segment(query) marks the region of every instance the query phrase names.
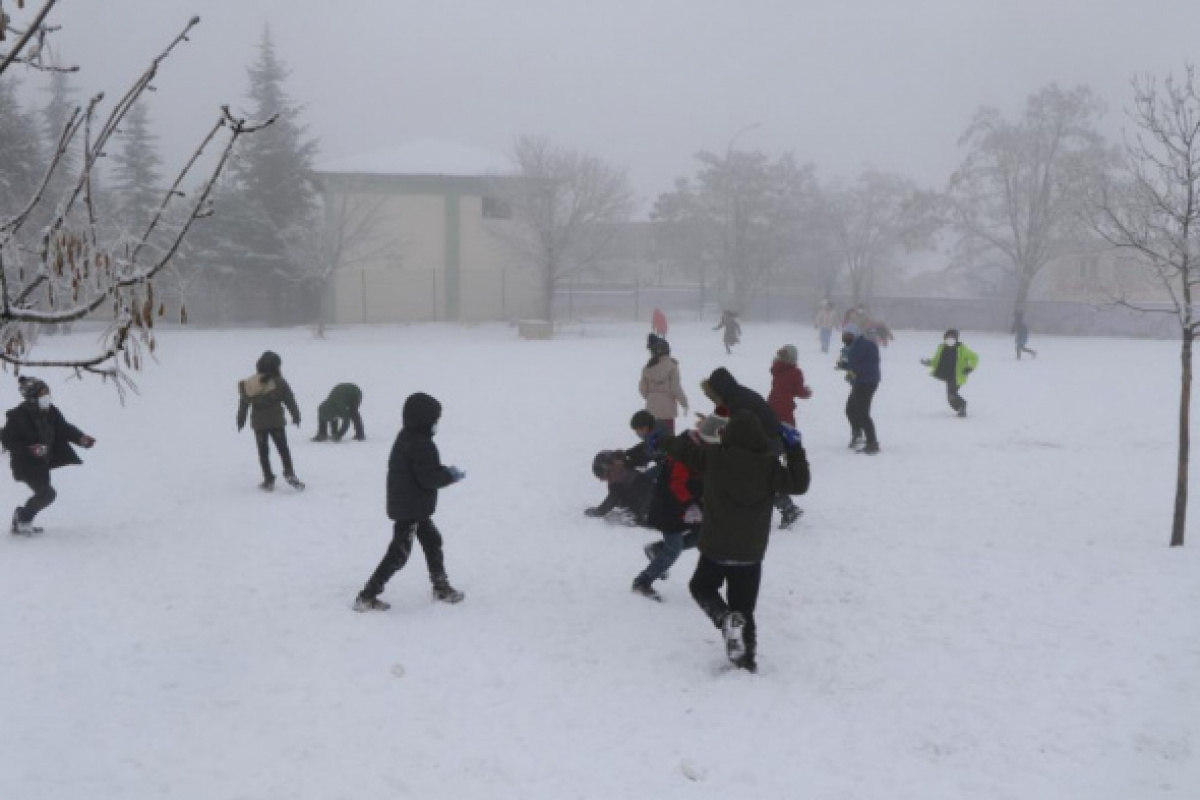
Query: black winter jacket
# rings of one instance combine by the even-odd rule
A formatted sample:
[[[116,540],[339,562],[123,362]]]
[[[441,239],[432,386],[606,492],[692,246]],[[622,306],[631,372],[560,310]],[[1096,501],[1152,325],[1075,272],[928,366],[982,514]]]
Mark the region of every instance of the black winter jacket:
[[[43,413],[35,400],[24,402],[8,411],[6,423],[0,434],[0,441],[10,453],[12,474],[15,480],[33,483],[48,482],[50,469],[83,463],[70,444],[81,444],[84,434],[66,420],[55,405]],[[41,444],[47,447],[47,457],[37,457],[30,452],[30,446]]]
[[[668,453],[702,475],[704,516],[698,548],[707,558],[724,563],[750,564],[762,562],[768,543],[774,496],[778,493],[803,494],[809,487],[810,471],[804,450],[799,447],[786,451],[786,468],[771,451],[771,443],[763,432],[757,418],[747,410],[735,412],[723,432],[721,444],[711,445],[699,443],[686,434],[669,440],[663,445]]]
[[[764,398],[753,390],[740,384],[728,370],[722,367],[715,369],[705,383],[713,393],[718,397],[730,416],[741,410],[749,411],[757,417],[763,432],[769,441],[772,454],[778,457],[782,452],[782,442],[779,435],[780,423],[778,417]]]
[[[418,393],[409,397],[403,408],[403,426],[394,443],[388,462],[387,495],[387,511],[389,518],[395,521],[424,519],[433,515],[436,509],[438,490],[454,482],[449,472],[441,463],[439,451],[433,440],[433,427],[441,416],[441,404],[434,398],[426,394]]]
[[[679,533],[693,527],[682,519],[688,507],[694,504],[699,506],[702,490],[702,483],[699,474],[693,471],[680,461],[667,456],[659,469],[649,510],[648,522],[649,526],[664,533]]]

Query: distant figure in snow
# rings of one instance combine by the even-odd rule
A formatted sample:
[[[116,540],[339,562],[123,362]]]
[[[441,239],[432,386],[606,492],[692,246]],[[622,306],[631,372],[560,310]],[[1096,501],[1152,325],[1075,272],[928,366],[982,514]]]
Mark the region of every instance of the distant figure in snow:
[[[465,595],[450,585],[445,569],[442,536],[431,519],[436,509],[439,490],[464,479],[467,474],[456,466],[442,466],[439,450],[433,440],[442,411],[441,403],[428,394],[416,393],[406,399],[403,409],[403,426],[395,441],[389,457],[387,479],[387,514],[394,524],[392,540],[381,561],[356,598],[354,605],[356,611],[386,611],[391,605],[378,599],[391,577],[405,566],[411,554],[414,538],[420,542],[424,553],[432,586],[432,596],[435,601],[459,603]]]
[[[356,441],[363,441],[365,437],[364,426],[359,411],[363,397],[361,389],[353,383],[342,383],[336,385],[331,391],[327,399],[318,406],[319,430],[313,441],[325,441],[331,438],[335,442],[339,442],[345,435],[353,423]]]
[[[32,524],[37,514],[55,501],[57,494],[51,483],[51,469],[82,463],[70,444],[91,448],[96,440],[70,424],[52,402],[49,385],[37,378],[22,376],[18,380],[23,402],[7,412],[6,422],[0,433],[0,441],[10,455],[10,464],[14,480],[28,485],[33,492],[28,501],[13,511],[11,530],[13,534],[27,535],[42,532]]]
[[[848,447],[862,454],[875,455],[881,452],[871,412],[873,398],[881,381],[880,357],[878,346],[872,341],[866,338],[855,325],[847,325],[842,334],[843,347],[835,368],[846,372],[846,379],[851,388],[845,409],[845,414],[852,430],[852,437]]]
[[[1016,311],[1011,332],[1015,334],[1015,342],[1016,356],[1017,360],[1021,359],[1023,353],[1027,353],[1036,358],[1037,352],[1027,347],[1029,335],[1029,329],[1024,317],[1023,311]]]
[[[842,320],[841,328],[844,331],[848,326],[853,325],[861,332],[866,331],[866,326],[869,320],[868,312],[864,304],[859,303],[858,305],[847,308]]]
[[[239,432],[244,428],[248,411],[252,430],[254,431],[263,478],[260,488],[266,491],[274,490],[275,478],[271,464],[269,444],[273,441],[282,463],[285,480],[295,489],[304,490],[304,484],[296,477],[286,435],[285,406],[297,428],[301,422],[300,412],[289,384],[281,375],[281,357],[274,352],[266,351],[258,358],[255,375],[238,383],[239,405],[237,416],[237,428]]]
[[[785,345],[778,350],[770,369],[772,380],[771,389],[767,399],[768,404],[782,423],[796,428],[795,412],[796,406],[795,399],[810,399],[813,391],[806,385],[803,373],[797,365],[797,348],[792,345]]]
[[[826,299],[822,301],[821,307],[814,319],[814,325],[819,331],[819,339],[822,353],[828,353],[830,345],[833,329],[838,326],[838,314],[830,299]]]
[[[639,392],[646,401],[646,410],[650,412],[666,432],[673,435],[675,428],[675,420],[681,409],[685,416],[688,412],[688,399],[682,388],[678,363],[670,354],[670,346],[666,339],[650,334],[647,345],[651,355],[647,364],[643,367],[639,384]]]
[[[723,341],[727,354],[731,354],[733,346],[740,342],[741,325],[738,321],[736,312],[729,310],[724,310],[720,320],[713,330],[720,330],[724,328]]]
[[[979,356],[960,341],[959,333],[955,328],[945,331],[943,343],[939,344],[932,359],[921,359],[921,364],[930,367],[930,376],[945,382],[948,403],[959,417],[967,417],[967,401],[961,397],[959,390],[966,382],[969,376],[978,366]]]
[[[668,335],[668,322],[664,313],[659,309],[655,307],[652,317],[652,332],[659,337],[665,339]]]

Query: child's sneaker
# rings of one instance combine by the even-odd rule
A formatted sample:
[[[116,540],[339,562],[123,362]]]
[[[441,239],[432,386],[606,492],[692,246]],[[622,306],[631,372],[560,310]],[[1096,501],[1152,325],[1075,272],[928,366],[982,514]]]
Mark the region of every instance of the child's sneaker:
[[[651,585],[635,579],[631,587],[631,591],[656,602],[662,602],[662,597]]]
[[[785,530],[790,529],[801,516],[803,512],[799,507],[792,505],[781,512],[780,530]]]
[[[284,478],[288,484],[298,491],[302,491],[306,488],[304,483],[299,480],[295,475],[285,475]]]
[[[42,533],[43,529],[34,525],[29,521],[25,521],[20,518],[20,507],[14,510],[12,519],[11,532],[15,535],[30,535]]]
[[[269,492],[273,491],[275,487],[275,477],[271,477],[263,480],[263,482],[259,484],[259,488],[264,491]]]
[[[444,575],[439,578],[435,578],[432,587],[432,600],[437,601],[444,602],[452,604],[456,604],[462,601],[465,597],[464,593],[452,587]]]
[[[390,608],[390,604],[375,597],[368,597],[360,593],[356,598],[353,607],[356,612],[377,611],[386,611]]]
[[[744,638],[745,618],[740,612],[732,611],[727,614],[722,622],[722,630],[725,642],[728,659],[736,665],[746,656],[746,647]]]

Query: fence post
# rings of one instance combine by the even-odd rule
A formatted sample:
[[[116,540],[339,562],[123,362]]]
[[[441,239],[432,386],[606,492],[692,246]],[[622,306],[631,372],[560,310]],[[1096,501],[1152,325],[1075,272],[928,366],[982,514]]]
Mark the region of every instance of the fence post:
[[[506,288],[507,280],[507,268],[503,268],[501,271],[501,309],[502,319],[507,320],[508,316],[507,311],[507,292]]]
[[[437,269],[430,269],[431,279],[432,300],[431,313],[432,321],[437,321],[438,317],[437,300]]]
[[[362,320],[363,324],[367,324],[367,297],[366,274],[366,270],[362,269],[360,273],[361,299]]]
[[[634,285],[634,321],[637,322],[640,318],[640,279],[635,278]]]
[[[573,281],[569,280],[567,285],[568,295],[568,308],[567,321],[569,322],[573,321]]]

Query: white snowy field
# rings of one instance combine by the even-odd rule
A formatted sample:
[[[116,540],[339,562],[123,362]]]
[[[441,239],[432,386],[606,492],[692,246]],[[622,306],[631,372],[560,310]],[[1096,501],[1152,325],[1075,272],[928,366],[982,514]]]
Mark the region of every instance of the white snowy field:
[[[27,800],[435,798],[836,798],[840,800],[1116,800],[1200,797],[1200,505],[1194,506],[1188,547],[1168,549],[1178,385],[1177,343],[1035,337],[1039,360],[1015,362],[1008,337],[963,333],[983,362],[964,390],[972,416],[958,420],[918,359],[932,353],[938,334],[905,332],[883,354],[884,381],[874,404],[883,455],[865,458],[846,450],[845,385],[807,327],[751,325],[731,358],[707,326],[675,326],[670,338],[696,409],[709,409],[696,384],[719,364],[765,394],[774,350],[794,342],[815,396],[798,414],[814,476],[798,528],[772,534],[759,606],[760,675],[726,671],[719,636],[686,593],[695,552],[684,553],[654,604],[628,591],[652,534],[583,517],[604,494],[589,468],[595,451],[633,444],[626,421],[641,404],[635,387],[645,356],[643,326],[599,326],[554,342],[523,342],[506,326],[345,328],[316,341],[306,329],[169,333],[126,406],[102,383],[43,371],[66,417],[99,440],[81,467],[55,471],[59,500],[38,519],[46,534],[0,540],[0,797]],[[426,390],[445,405],[437,439],[445,461],[468,470],[467,480],[442,492],[438,514],[451,580],[468,595],[460,606],[432,605],[420,552],[386,589],[387,614],[353,614],[348,605],[384,551],[392,530],[383,510],[386,460],[407,394]],[[289,435],[306,492],[261,493],[252,434],[235,432],[236,385],[265,348],[278,351],[305,418]],[[366,443],[312,444],[318,402],[342,380],[363,387]],[[44,354],[93,344],[82,335],[45,341]],[[6,480],[4,515],[28,493]],[[15,404],[15,383],[4,377],[0,399]]]

